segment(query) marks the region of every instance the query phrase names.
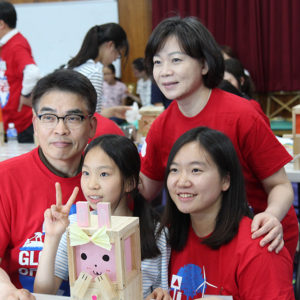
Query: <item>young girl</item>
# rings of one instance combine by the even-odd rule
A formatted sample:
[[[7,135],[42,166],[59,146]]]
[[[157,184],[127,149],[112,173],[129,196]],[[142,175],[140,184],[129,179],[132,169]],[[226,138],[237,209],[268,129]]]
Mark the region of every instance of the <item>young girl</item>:
[[[77,71],[88,77],[94,86],[97,92],[97,104],[96,111],[106,117],[110,117],[114,116],[119,117],[125,113],[125,108],[113,106],[115,107],[106,108],[101,111],[103,92],[103,66],[106,66],[122,56],[127,57],[129,48],[127,37],[126,33],[120,25],[115,23],[105,23],[107,24],[97,25],[93,27],[87,32],[80,49],[78,53],[67,63],[66,67]]]
[[[151,105],[151,88],[152,82],[147,72],[144,60],[144,58],[139,57],[141,58],[136,58],[132,63],[132,69],[135,77],[138,79],[136,89],[136,94],[139,96],[136,96],[132,94],[128,94],[129,97],[143,106],[147,106]]]
[[[151,293],[153,289],[162,285],[164,289],[168,288],[167,268],[170,252],[166,245],[166,240],[164,231],[158,236],[154,235],[158,224],[158,217],[138,191],[137,187],[139,179],[140,161],[137,149],[133,142],[125,137],[114,135],[104,135],[92,141],[87,148],[84,157],[82,170],[81,185],[82,191],[92,210],[95,210],[98,202],[110,202],[113,216],[139,216],[140,224],[143,290],[144,297]],[[57,183],[57,204],[45,211],[45,241],[35,280],[34,291],[40,293],[55,294],[63,280],[68,280],[68,269],[66,237],[65,230],[68,225],[68,213],[76,195],[75,189],[66,206],[61,206],[61,191]],[[70,223],[75,222],[76,215],[70,215]]]
[[[122,82],[116,78],[116,72],[115,68],[113,64],[104,67],[103,70],[104,79],[103,88],[103,107],[108,107],[120,105],[125,105],[125,101],[127,96],[128,91],[127,90],[127,86]]]
[[[204,127],[198,127],[187,132],[178,139],[172,148],[168,159],[166,171],[167,203],[161,226],[169,226],[169,243],[172,249],[169,270],[169,276],[172,299],[178,299],[179,295],[181,300],[201,298],[205,295],[232,295],[234,300],[269,300],[273,299],[292,300],[294,296],[291,277],[292,271],[292,261],[286,247],[278,254],[268,252],[267,248],[260,248],[258,240],[251,239],[251,212],[247,204],[243,176],[239,160],[230,139],[221,132]],[[148,299],[169,299],[160,296],[161,289],[157,289]]]
[[[231,139],[241,163],[246,183],[247,198],[255,213],[251,229],[252,237],[257,238],[264,235],[259,245],[268,247],[269,251],[279,251],[285,243],[293,259],[295,253],[298,239],[298,220],[294,209],[292,205],[294,197],[292,187],[285,173],[284,167],[292,158],[278,141],[258,112],[244,99],[216,88],[223,77],[224,69],[224,62],[220,49],[209,31],[196,19],[192,17],[181,19],[176,17],[164,20],[153,30],[146,47],[145,58],[149,71],[153,71],[153,76],[157,84],[166,97],[174,100],[170,105],[152,124],[142,149],[141,186],[140,190],[146,199],[152,199],[162,186],[166,163],[172,146],[179,136],[190,129],[200,126],[206,126],[221,131]]]

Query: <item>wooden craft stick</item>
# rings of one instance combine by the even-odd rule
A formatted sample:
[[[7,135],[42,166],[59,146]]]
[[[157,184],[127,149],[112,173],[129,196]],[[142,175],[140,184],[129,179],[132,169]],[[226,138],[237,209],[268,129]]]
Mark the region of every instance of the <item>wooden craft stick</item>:
[[[87,201],[79,201],[76,203],[77,219],[77,223],[79,227],[89,227],[90,225],[90,217],[89,206]]]
[[[95,278],[95,282],[98,289],[99,289],[100,295],[100,299],[107,300],[117,300],[118,298],[118,296],[109,277],[105,274],[101,274]]]
[[[72,298],[73,296],[75,297],[82,300],[93,278],[92,276],[84,272],[81,272],[78,277],[74,284],[72,292]]]
[[[98,223],[99,228],[103,226],[105,226],[108,228],[112,227],[111,226],[111,207],[109,202],[100,202],[98,203],[97,204]]]

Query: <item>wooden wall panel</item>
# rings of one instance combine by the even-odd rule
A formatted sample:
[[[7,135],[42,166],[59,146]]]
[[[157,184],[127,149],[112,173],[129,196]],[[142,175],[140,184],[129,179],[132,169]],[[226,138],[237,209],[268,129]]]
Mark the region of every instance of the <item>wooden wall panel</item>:
[[[126,32],[128,37],[130,48],[129,55],[127,61],[122,60],[122,80],[126,83],[135,83],[136,79],[133,74],[131,64],[134,59],[138,57],[144,57],[144,53],[145,47],[152,30],[152,9],[151,0],[119,0],[119,22]]]

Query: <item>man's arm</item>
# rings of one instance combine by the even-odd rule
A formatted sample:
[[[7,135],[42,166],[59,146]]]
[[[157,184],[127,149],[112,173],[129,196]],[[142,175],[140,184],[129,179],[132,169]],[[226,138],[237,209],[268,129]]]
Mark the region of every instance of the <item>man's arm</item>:
[[[30,64],[25,66],[23,73],[22,89],[20,98],[19,103],[18,111],[21,111],[23,105],[32,106],[32,102],[31,93],[35,85],[40,78],[40,72],[38,67],[34,64]]]
[[[24,289],[17,289],[12,283],[7,273],[0,267],[0,292],[1,290],[0,296],[0,300],[34,300],[35,298],[28,290]],[[0,257],[0,265],[2,260]]]
[[[122,105],[120,106],[116,106],[104,108],[102,108],[101,115],[107,118],[115,117],[123,119],[127,118],[126,117],[126,111],[130,110],[131,108],[130,106],[126,106]]]
[[[269,243],[268,250],[271,251],[275,250],[278,253],[282,248],[284,244],[283,239],[282,225],[280,223],[285,216],[292,205],[294,196],[293,191],[291,184],[286,175],[284,168],[282,168],[272,175],[268,177],[262,181],[264,188],[268,195],[268,205],[265,211],[254,216],[251,228],[253,234],[252,237],[256,238],[260,236],[266,235],[260,242],[260,246],[264,246]]]
[[[140,171],[140,177],[139,190],[146,200],[151,201],[158,195],[161,190],[163,186],[163,181],[158,181],[151,179],[142,173]]]

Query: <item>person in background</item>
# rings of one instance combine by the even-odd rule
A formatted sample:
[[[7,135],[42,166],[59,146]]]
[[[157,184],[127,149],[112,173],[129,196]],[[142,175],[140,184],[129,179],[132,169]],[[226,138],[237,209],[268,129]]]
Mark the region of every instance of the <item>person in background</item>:
[[[155,288],[163,286],[163,289],[168,289],[168,266],[170,250],[166,245],[166,234],[163,229],[160,234],[156,236],[156,229],[159,225],[159,217],[138,191],[138,186],[140,166],[140,158],[135,144],[128,138],[115,135],[104,135],[92,141],[88,146],[85,152],[82,170],[81,187],[86,199],[93,213],[96,213],[97,203],[102,202],[107,202],[111,203],[112,216],[134,216],[139,217],[140,225],[141,246],[143,293],[144,298],[150,294]],[[40,293],[55,294],[63,280],[69,279],[68,268],[67,239],[65,231],[69,223],[68,218],[70,208],[75,199],[74,192],[65,206],[61,206],[61,190],[59,184],[56,184],[57,205],[47,209],[45,213],[45,245],[43,249],[34,284],[34,291]],[[76,223],[76,215],[70,215],[70,223]]]
[[[276,138],[270,128],[255,109],[244,99],[216,88],[223,78],[224,68],[224,61],[219,47],[210,33],[197,18],[189,17],[187,18],[170,18],[163,21],[154,29],[147,44],[145,54],[147,69],[152,70],[154,79],[165,96],[169,99],[174,99],[170,105],[152,124],[141,151],[142,162],[140,190],[146,199],[152,200],[161,189],[168,156],[171,149],[177,138],[190,129],[200,126],[205,126],[221,131],[230,138],[235,148],[241,163],[246,183],[247,198],[255,214],[251,225],[252,239],[264,236],[259,242],[262,247],[267,245],[268,250],[279,252],[285,244],[293,259],[298,241],[298,220],[292,203],[294,198],[292,186],[286,175],[284,165],[293,159]]]
[[[128,94],[128,90],[126,85],[118,79],[117,79],[115,75],[116,71],[114,66],[115,65],[111,64],[109,65],[104,67],[103,70],[104,77],[103,90],[103,108],[107,108],[116,106],[125,105],[126,105],[126,99]],[[115,118],[117,117],[112,117],[111,119],[119,125],[120,125],[125,122],[125,119]]]
[[[95,88],[97,93],[97,103],[96,112],[101,113],[103,116],[108,118],[113,117],[124,117],[126,112],[129,108],[125,106],[115,106],[102,109],[103,93],[103,67],[107,66],[117,59],[121,58],[121,56],[127,57],[129,49],[129,47],[126,33],[120,25],[115,23],[107,23],[105,24],[93,26],[87,33],[79,51],[72,59],[70,59],[65,67],[69,69],[73,69],[83,74],[91,81]]]
[[[23,143],[34,143],[32,120],[31,93],[33,88],[40,77],[40,72],[33,58],[31,48],[25,37],[20,33],[16,27],[17,21],[17,16],[15,8],[9,1],[0,1],[0,45],[1,49],[0,54],[0,102],[2,109],[4,126],[5,132],[8,128],[8,123],[14,123],[18,133],[18,142]]]
[[[243,65],[242,64],[238,59],[234,58],[225,59],[224,64],[225,64],[224,79],[228,81],[234,86],[238,89],[240,90],[244,97],[245,98],[249,99],[253,99],[254,95],[254,84],[249,76],[245,74]]]
[[[120,105],[125,105],[125,100],[127,96],[128,91],[127,90],[127,86],[122,82],[118,79],[116,77],[116,72],[115,68],[113,64],[104,67],[103,70],[104,77],[103,90],[103,107],[108,107]]]
[[[223,56],[224,60],[231,58],[237,58],[237,54],[235,52],[230,46],[226,45],[220,45],[220,49]]]
[[[146,70],[144,58],[139,57],[141,58],[136,58],[132,63],[132,67],[134,75],[138,80],[137,83],[136,92],[137,96],[136,96],[131,93],[128,94],[128,97],[140,104],[142,106],[147,106],[151,105],[151,88],[152,82]]]
[[[105,134],[114,134],[123,136],[125,135],[121,128],[112,120],[105,117],[100,114],[95,112],[95,114],[94,115],[97,121],[97,125],[95,134],[93,138],[89,140],[89,142],[93,139]]]
[[[94,136],[97,122],[94,116],[97,99],[96,91],[90,81],[83,75],[72,70],[63,69],[52,73],[40,79],[32,92],[33,118],[34,131],[39,143],[37,148],[23,155],[4,161],[0,163],[0,180],[1,184],[0,195],[0,282],[0,300],[15,299],[30,300],[35,298],[28,292],[33,290],[33,285],[39,258],[39,254],[43,247],[44,241],[43,226],[43,212],[56,202],[53,196],[55,183],[59,182],[62,188],[62,204],[66,203],[75,186],[80,186],[82,159],[82,153],[89,139]],[[83,193],[80,189],[77,196],[77,201],[84,201]]]
[[[237,154],[231,141],[226,135],[218,131],[205,127],[197,127],[184,133],[175,143],[172,148],[167,162],[165,183],[167,190],[167,202],[161,225],[169,228],[168,242],[172,249],[169,267],[169,276],[170,282],[180,281],[180,286],[175,284],[171,287],[170,294],[174,300],[180,294],[180,300],[199,299],[207,295],[227,295],[232,296],[234,300],[259,300],[272,299],[291,300],[295,299],[291,277],[293,270],[293,262],[285,246],[280,253],[268,252],[267,248],[259,247],[259,239],[251,239],[251,221],[252,214],[247,202],[243,175]],[[162,289],[158,289],[146,299],[172,299],[167,297],[161,298]],[[214,299],[224,299],[218,296]]]
[[[248,100],[251,105],[255,108],[266,122],[269,127],[270,123],[269,118],[268,118],[263,111],[260,105],[253,97],[254,89],[254,85],[250,77],[245,74],[243,66],[239,60],[234,58],[230,58],[225,60],[224,64],[225,64],[224,80],[219,86],[221,89],[226,90],[226,86],[228,86],[225,81],[229,82],[233,86],[239,91],[242,97]]]
[[[230,46],[226,45],[220,45],[220,49],[223,57],[225,61],[226,60],[232,58],[239,60],[238,55],[236,53]],[[253,82],[250,74],[248,70],[246,69],[244,69],[244,74],[249,78],[249,82],[252,84],[251,88],[253,92],[255,88],[254,82]],[[251,96],[252,98],[252,95]]]

